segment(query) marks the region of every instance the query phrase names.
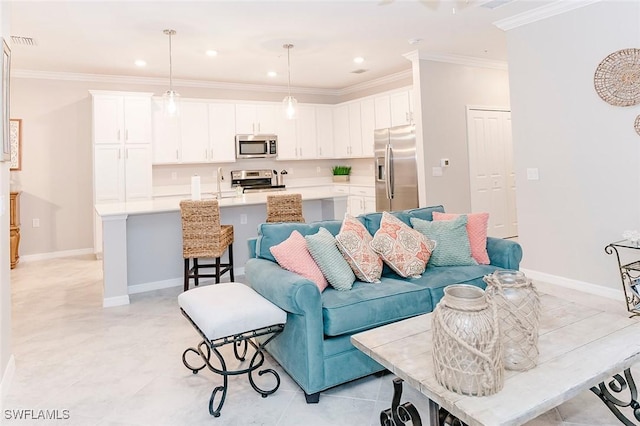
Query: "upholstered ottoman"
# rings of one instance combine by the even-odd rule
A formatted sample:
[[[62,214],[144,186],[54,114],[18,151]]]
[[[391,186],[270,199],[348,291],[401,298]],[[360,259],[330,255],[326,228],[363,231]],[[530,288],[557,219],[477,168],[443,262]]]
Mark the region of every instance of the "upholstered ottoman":
[[[224,283],[191,289],[179,295],[178,300],[181,311],[204,339],[198,346],[186,349],[182,356],[183,364],[195,374],[205,367],[223,377],[223,385],[213,389],[209,403],[209,413],[215,417],[219,416],[227,394],[228,376],[246,374],[253,389],[264,397],[273,393],[278,389],[280,382],[279,374],[272,369],[265,369],[258,372],[260,376],[269,372],[275,377],[276,383],[272,389],[264,390],[257,386],[253,380],[252,373],[264,364],[264,347],[278,334],[283,330],[286,319],[286,313],[243,283]],[[229,371],[222,355],[217,348],[232,343],[236,360],[245,361],[248,343],[255,352],[246,368]],[[196,367],[187,360],[188,353],[195,353],[199,358]],[[219,359],[220,368],[213,366],[211,360],[212,352]],[[252,337],[270,335],[261,345]],[[217,405],[214,409],[214,400],[218,392],[222,392]]]

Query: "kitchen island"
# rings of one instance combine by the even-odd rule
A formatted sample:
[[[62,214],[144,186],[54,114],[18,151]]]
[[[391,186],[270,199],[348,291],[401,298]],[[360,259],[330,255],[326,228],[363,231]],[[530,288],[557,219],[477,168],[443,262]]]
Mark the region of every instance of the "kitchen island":
[[[95,209],[102,222],[103,246],[103,307],[129,304],[129,294],[183,285],[182,235],[179,202],[187,197],[158,197],[154,199],[119,203],[97,204]],[[225,196],[219,201],[221,218],[221,223],[234,225],[234,269],[237,276],[243,274],[245,263],[249,256],[246,240],[257,235],[257,226],[265,221],[267,195],[297,193],[302,194],[304,218],[307,222],[336,219],[342,219],[347,208],[347,196],[336,192],[330,187],[300,188],[287,191],[246,194],[239,196]]]

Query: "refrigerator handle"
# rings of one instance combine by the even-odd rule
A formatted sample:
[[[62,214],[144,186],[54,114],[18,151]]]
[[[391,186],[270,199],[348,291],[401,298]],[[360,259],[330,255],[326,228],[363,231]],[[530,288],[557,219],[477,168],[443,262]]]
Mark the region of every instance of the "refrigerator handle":
[[[391,145],[387,145],[386,150],[385,158],[386,182],[386,190],[388,199],[393,199],[394,195],[393,190],[394,183],[393,154],[392,150]]]

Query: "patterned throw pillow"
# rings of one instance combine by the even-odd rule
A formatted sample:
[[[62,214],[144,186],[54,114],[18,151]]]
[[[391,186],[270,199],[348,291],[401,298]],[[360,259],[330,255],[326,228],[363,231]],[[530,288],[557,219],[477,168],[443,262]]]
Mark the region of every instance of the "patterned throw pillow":
[[[380,228],[376,232],[370,245],[373,250],[378,253],[389,266],[402,277],[419,277],[424,271],[434,248],[435,244],[419,232],[413,229],[394,216],[386,212],[383,212]]]
[[[383,263],[379,256],[370,248],[369,244],[372,240],[372,237],[361,222],[349,214],[346,214],[340,232],[335,237],[338,248],[349,264],[358,279],[365,282],[379,282],[383,268]]]
[[[356,278],[351,268],[336,246],[336,241],[333,235],[325,228],[321,227],[316,234],[305,236],[307,247],[312,257],[331,286],[338,290],[343,291],[350,290]]]
[[[437,246],[433,252],[429,262],[429,266],[451,266],[478,265],[471,255],[469,239],[466,229],[467,217],[463,215],[451,221],[430,221],[414,218],[410,219],[414,229],[422,233],[428,238],[437,242]]]
[[[316,284],[321,292],[328,286],[328,283],[318,266],[311,256],[308,250],[305,238],[297,231],[293,231],[288,239],[277,245],[270,247],[270,251],[280,266],[285,269],[296,273],[308,279]]]
[[[466,227],[470,244],[472,257],[480,264],[490,264],[490,260],[486,249],[487,239],[487,232],[489,216],[489,213],[471,213],[466,215],[468,219]],[[461,215],[459,214],[435,212],[433,214],[433,220],[438,221],[455,219]]]

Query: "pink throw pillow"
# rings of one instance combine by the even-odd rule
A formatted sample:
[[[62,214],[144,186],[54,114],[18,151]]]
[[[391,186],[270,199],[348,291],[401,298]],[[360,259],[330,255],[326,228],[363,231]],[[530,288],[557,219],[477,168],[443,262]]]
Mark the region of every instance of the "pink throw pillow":
[[[346,214],[339,233],[335,238],[337,247],[349,264],[358,279],[364,282],[379,282],[383,268],[383,263],[379,256],[370,248],[370,244],[372,237],[364,226],[359,220],[348,214]]]
[[[391,214],[383,211],[380,227],[374,236],[370,245],[373,250],[377,252],[390,267],[402,277],[411,277],[415,278],[420,277],[425,270],[432,252],[435,247],[435,243],[429,239],[422,233],[410,227]]]
[[[470,213],[465,215],[467,216],[467,223],[466,227],[469,239],[472,257],[480,264],[490,264],[490,260],[486,248],[489,213]],[[461,214],[433,212],[433,221],[440,221],[453,220],[460,216]]]
[[[282,268],[298,274],[308,279],[316,284],[321,292],[328,286],[328,282],[308,251],[305,238],[299,232],[294,230],[288,239],[275,246],[270,247],[270,250],[277,262]]]

